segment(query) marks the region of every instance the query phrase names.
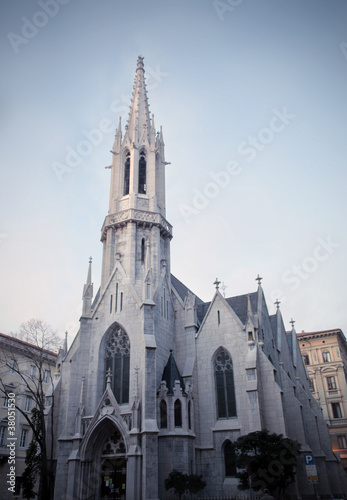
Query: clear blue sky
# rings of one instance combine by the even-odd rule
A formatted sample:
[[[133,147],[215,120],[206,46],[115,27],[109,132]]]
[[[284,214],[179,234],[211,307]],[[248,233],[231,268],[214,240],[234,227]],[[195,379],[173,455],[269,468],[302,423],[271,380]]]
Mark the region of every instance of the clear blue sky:
[[[298,332],[341,327],[347,334],[346,265],[347,51],[347,3],[343,0],[266,0],[233,0],[217,2],[204,0],[152,1],[70,0],[6,1],[1,2],[1,137],[0,232],[1,332],[15,331],[21,323],[33,317],[44,319],[61,333],[68,329],[70,342],[78,329],[83,285],[86,277],[89,255],[93,256],[93,277],[95,292],[100,282],[101,256],[100,229],[108,208],[110,151],[119,115],[127,116],[138,54],[144,55],[150,105],[157,128],[162,124],[166,146],[167,174],[167,218],[174,227],[171,255],[172,272],[205,301],[213,299],[215,277],[225,283],[228,297],[256,290],[256,275],[260,273],[271,313],[275,312],[274,300],[279,297],[286,327],[293,316]],[[67,151],[83,150],[89,132],[109,124],[92,146],[72,164]],[[70,167],[66,172],[57,169],[57,164]]]

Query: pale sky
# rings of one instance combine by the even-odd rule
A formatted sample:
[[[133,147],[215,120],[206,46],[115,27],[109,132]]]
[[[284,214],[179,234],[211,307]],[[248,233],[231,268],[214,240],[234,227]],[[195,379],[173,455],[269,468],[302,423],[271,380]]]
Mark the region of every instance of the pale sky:
[[[345,286],[347,278],[346,248],[347,68],[347,4],[345,0],[230,0],[220,1],[200,0],[96,1],[86,0],[1,1],[1,82],[0,286],[0,331],[7,334],[31,318],[40,318],[62,333],[67,329],[70,343],[78,329],[89,257],[93,256],[93,278],[95,294],[100,283],[102,246],[99,233],[108,208],[110,170],[103,168],[110,164],[114,132],[119,119],[127,116],[138,54],[144,56],[150,107],[155,116],[156,127],[163,126],[167,166],[167,220],[175,227],[171,248],[171,268],[173,273],[206,302],[213,299],[216,276],[225,284],[227,297],[255,291],[257,274],[261,274],[270,314],[275,312],[274,301],[279,298],[286,328],[293,317],[298,332],[340,328],[347,334],[347,310]]]

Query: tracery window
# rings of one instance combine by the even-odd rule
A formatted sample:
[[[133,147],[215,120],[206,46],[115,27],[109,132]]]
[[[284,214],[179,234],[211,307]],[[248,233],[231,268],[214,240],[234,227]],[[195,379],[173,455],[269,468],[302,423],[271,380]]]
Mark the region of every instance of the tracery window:
[[[105,365],[106,367],[105,380],[106,378],[106,374],[109,368],[111,370],[112,378],[112,390],[119,404],[129,403],[129,379],[130,357],[130,343],[129,338],[125,331],[117,325],[113,328],[106,345],[106,361]]]
[[[123,438],[118,430],[115,430],[108,438],[106,441],[102,450],[102,455],[122,455],[126,453],[125,444]]]
[[[229,354],[224,348],[218,351],[215,357],[214,364],[216,389],[217,407],[217,418],[229,418],[237,416],[236,409],[236,403],[234,382],[233,367],[231,358]]]
[[[227,440],[224,444],[223,447],[224,459],[225,473],[225,477],[234,477],[236,474],[236,464],[235,466],[236,458],[235,449],[234,445],[229,441],[231,440]]]
[[[147,189],[146,182],[146,158],[145,153],[143,150],[140,152],[139,165],[139,178],[138,189],[138,193],[142,194],[146,194]]]
[[[129,194],[130,178],[130,152],[127,152],[124,166],[124,178],[123,195],[127,195]]]

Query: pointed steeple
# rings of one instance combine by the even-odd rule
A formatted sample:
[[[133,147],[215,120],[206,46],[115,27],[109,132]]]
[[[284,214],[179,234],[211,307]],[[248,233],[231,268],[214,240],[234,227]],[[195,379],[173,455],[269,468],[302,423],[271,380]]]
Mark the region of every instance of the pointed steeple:
[[[255,279],[258,283],[258,302],[257,306],[258,320],[259,324],[258,326],[260,330],[259,331],[262,329],[262,315],[263,303],[264,299],[263,290],[261,284],[261,282],[263,278],[258,274],[256,279]]]
[[[164,369],[162,380],[166,382],[166,386],[168,390],[168,394],[173,394],[173,390],[176,381],[179,381],[182,389],[183,394],[185,394],[185,387],[183,379],[179,371],[174,358],[171,350],[170,355],[167,364]]]
[[[103,292],[119,259],[130,283],[135,286],[139,298],[142,294],[147,305],[152,305],[152,296],[162,277],[162,260],[170,262],[169,242],[172,237],[172,227],[166,220],[165,185],[165,170],[166,164],[162,132],[156,133],[154,121],[154,116],[150,117],[144,72],[143,56],[137,59],[137,67],[129,115],[123,139],[120,122],[116,131],[112,152],[109,210],[102,229],[101,238],[104,246],[102,270],[101,288]],[[145,247],[147,241],[150,247]]]
[[[64,357],[67,354],[68,350],[68,345],[67,341],[68,335],[68,331],[65,332],[64,347],[63,346],[64,353]]]
[[[293,363],[296,368],[297,364],[297,338],[296,331],[294,326],[295,322],[292,318],[290,322],[290,323],[292,326],[291,334],[292,340],[291,338],[292,351],[292,355]]]
[[[91,312],[91,306],[93,295],[93,285],[91,280],[92,264],[92,257],[90,257],[86,284],[84,285],[83,290],[83,297],[82,295],[83,303],[82,316],[89,316]]]
[[[280,309],[280,303],[281,303],[277,298],[275,303],[276,307],[276,345],[278,350],[281,351],[281,346],[282,332],[281,328],[282,324],[282,317]]]
[[[137,62],[137,66],[134,87],[126,129],[126,133],[124,139],[128,138],[131,142],[137,145],[146,141],[150,141],[150,135],[151,126],[147,93],[144,73],[145,73],[143,61],[143,57],[139,56]]]

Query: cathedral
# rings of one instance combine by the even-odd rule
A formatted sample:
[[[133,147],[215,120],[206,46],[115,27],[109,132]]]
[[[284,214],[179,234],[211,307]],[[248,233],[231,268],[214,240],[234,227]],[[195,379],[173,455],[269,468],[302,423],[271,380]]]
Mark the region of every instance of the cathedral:
[[[172,227],[166,218],[164,141],[162,130],[156,132],[153,115],[149,113],[143,57],[138,57],[137,66],[128,120],[123,135],[121,121],[115,133],[112,155],[109,208],[101,230],[101,239],[103,248],[101,285],[94,297],[91,260],[83,293],[83,304],[79,330],[70,348],[61,350],[55,377],[54,420],[55,500],[97,500],[102,499],[155,500],[167,498],[164,483],[172,469],[202,475],[207,484],[202,494],[216,496],[237,493],[238,480],[233,462],[233,444],[239,436],[262,429],[285,435],[300,442],[302,453],[298,460],[296,480],[288,489],[288,499],[306,499],[317,491],[321,496],[345,492],[343,471],[338,458],[332,451],[327,427],[318,404],[312,396],[293,325],[292,332],[286,332],[278,303],[276,315],[269,315],[259,275],[257,289],[249,294],[226,298],[220,293],[218,279],[210,302],[204,302],[170,271],[170,243],[173,236]],[[314,454],[319,484],[308,482],[304,454]]]

